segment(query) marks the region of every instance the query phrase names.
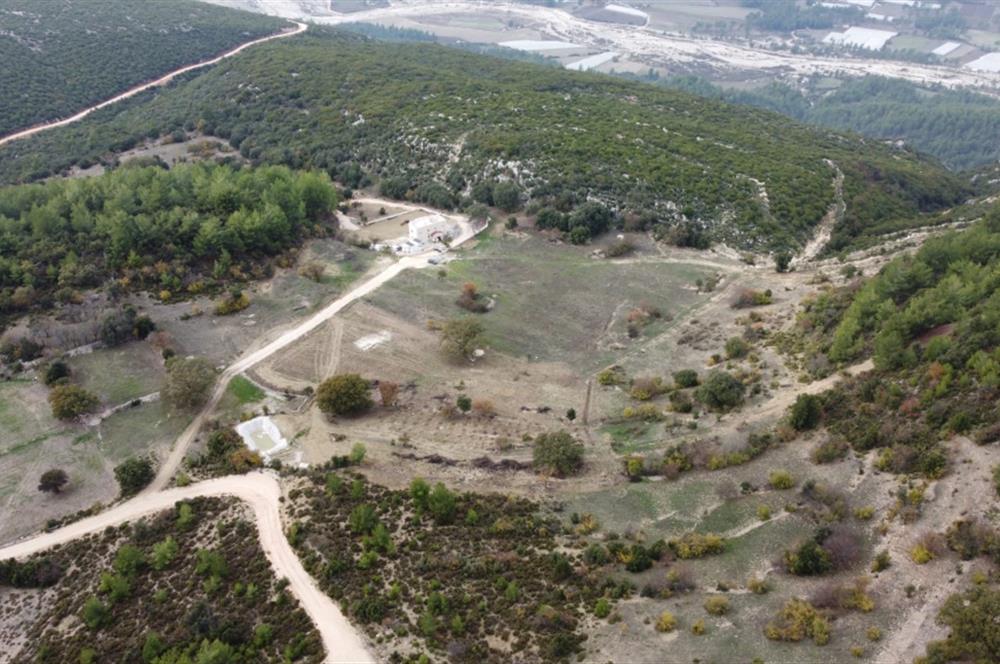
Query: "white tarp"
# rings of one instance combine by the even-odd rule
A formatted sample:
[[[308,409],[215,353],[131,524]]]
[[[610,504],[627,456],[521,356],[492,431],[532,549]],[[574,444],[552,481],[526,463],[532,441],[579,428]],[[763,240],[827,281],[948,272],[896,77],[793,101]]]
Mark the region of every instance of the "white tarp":
[[[933,49],[932,53],[939,56],[945,56],[949,54],[960,47],[962,43],[956,42],[946,42],[934,49]]]
[[[600,54],[594,55],[569,64],[565,65],[566,69],[578,71],[586,71],[592,69],[612,60],[619,55],[614,52],[606,52]]]
[[[266,461],[288,447],[288,442],[270,417],[266,416],[260,416],[238,424],[236,430],[248,448],[261,454]]]
[[[831,43],[857,47],[877,51],[882,49],[889,40],[898,35],[898,32],[856,27],[852,26],[842,33],[834,32],[829,33],[824,39],[824,43]]]
[[[1000,53],[993,52],[995,53],[989,53],[977,59],[966,64],[965,66],[971,69],[979,71],[1000,72]]]
[[[550,40],[514,40],[510,41],[500,42],[500,46],[523,51],[539,51],[580,48],[580,45],[569,42]]]
[[[603,7],[607,10],[638,17],[648,20],[650,16],[645,12],[631,7],[615,4],[608,4]]]

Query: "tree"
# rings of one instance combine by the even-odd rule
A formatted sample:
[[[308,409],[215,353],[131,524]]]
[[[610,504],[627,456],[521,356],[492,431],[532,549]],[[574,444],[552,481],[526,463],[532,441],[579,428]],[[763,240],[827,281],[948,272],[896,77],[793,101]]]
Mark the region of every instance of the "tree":
[[[727,411],[742,403],[745,387],[743,383],[727,372],[719,370],[710,373],[703,383],[697,390],[696,394],[698,399],[710,409],[720,411]]]
[[[152,462],[147,458],[130,457],[114,468],[114,473],[123,497],[133,496],[147,486],[154,479],[155,475]]]
[[[459,395],[456,400],[456,404],[461,412],[466,413],[471,409],[472,405],[472,401],[470,397],[466,395]]]
[[[566,416],[567,420],[572,422],[577,418],[577,414],[574,408],[569,408],[566,412]]]
[[[1000,590],[987,586],[976,586],[962,593],[951,595],[942,606],[937,619],[939,623],[951,629],[945,641],[932,642],[928,648],[929,661],[935,662],[954,661],[972,661],[979,662],[1000,661],[1000,623],[996,620],[1000,612]]]
[[[61,420],[73,420],[96,409],[99,403],[98,399],[94,394],[79,386],[71,384],[62,384],[54,387],[48,397],[51,407],[53,416]]]
[[[445,525],[451,523],[454,518],[456,510],[456,500],[454,495],[441,483],[437,483],[428,496],[428,507],[436,522],[440,525]]]
[[[481,343],[484,329],[480,322],[471,318],[461,318],[447,321],[442,330],[441,346],[446,355],[456,360],[469,359]]]
[[[507,212],[515,212],[520,206],[520,200],[521,192],[519,187],[514,183],[510,181],[504,181],[496,184],[493,188],[493,199],[495,206]]]
[[[317,404],[321,411],[331,416],[346,416],[359,415],[370,409],[373,405],[370,383],[357,373],[334,375],[319,385],[316,391]]]
[[[789,420],[792,427],[797,431],[803,431],[815,428],[819,423],[822,413],[821,401],[819,397],[815,395],[805,394],[800,394],[796,399],[791,409]]]
[[[46,386],[51,386],[67,378],[71,375],[71,371],[69,365],[65,362],[61,360],[55,360],[46,367],[43,381]]]
[[[566,431],[558,431],[541,434],[534,440],[533,457],[533,466],[538,472],[559,477],[564,477],[578,473],[583,465],[584,446]]]
[[[81,617],[89,629],[98,629],[109,623],[111,618],[111,614],[107,606],[96,597],[91,596],[84,604],[81,613]]]
[[[216,372],[213,366],[205,359],[196,357],[184,358],[175,356],[170,358],[166,364],[167,372],[166,383],[161,392],[162,399],[175,408],[193,410],[203,405],[208,399],[209,391],[216,379]]]
[[[63,469],[51,469],[44,472],[41,476],[39,481],[38,490],[44,492],[48,492],[56,494],[60,493],[61,491],[68,482],[68,475]]]
[[[776,253],[774,258],[776,272],[782,273],[787,272],[789,269],[792,257],[790,253],[786,251]]]

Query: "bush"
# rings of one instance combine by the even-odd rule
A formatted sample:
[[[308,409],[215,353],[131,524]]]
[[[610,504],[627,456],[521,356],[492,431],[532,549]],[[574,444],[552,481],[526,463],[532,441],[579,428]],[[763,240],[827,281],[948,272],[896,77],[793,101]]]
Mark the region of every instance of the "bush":
[[[841,438],[824,441],[817,445],[810,455],[813,462],[819,464],[832,463],[845,457],[850,448],[849,444]]]
[[[469,359],[482,343],[483,327],[477,320],[470,318],[461,318],[447,321],[442,328],[441,347],[444,353],[449,357],[456,360]]]
[[[874,558],[871,567],[871,572],[876,573],[881,572],[889,567],[891,563],[889,550],[883,550],[878,552]]]
[[[110,623],[112,615],[107,606],[96,597],[90,597],[84,604],[81,611],[81,617],[89,629],[96,630]]]
[[[676,627],[676,617],[669,611],[663,611],[658,618],[655,627],[656,631],[659,632],[664,633],[673,631]]]
[[[713,595],[706,599],[703,606],[704,606],[705,611],[711,615],[720,616],[727,614],[730,610],[730,606],[728,598],[721,595]]]
[[[933,552],[922,543],[917,543],[910,551],[910,556],[913,562],[919,565],[925,564],[931,561],[935,556]]]
[[[801,431],[810,430],[814,428],[819,424],[822,414],[821,400],[818,396],[809,394],[800,394],[791,408],[789,418],[789,422],[796,431]]]
[[[79,386],[71,384],[62,384],[54,386],[48,397],[53,416],[61,420],[72,420],[95,410],[99,403],[98,399],[94,394]]]
[[[725,539],[717,535],[689,532],[678,539],[670,541],[669,545],[677,557],[683,559],[699,558],[722,553],[725,549],[726,543]]]
[[[778,614],[777,620],[767,625],[765,629],[765,636],[769,639],[773,640],[797,642],[807,638],[812,638],[817,645],[825,645],[829,640],[829,624],[824,616],[808,602],[798,599],[791,599],[784,606]]]
[[[791,573],[800,576],[811,576],[823,574],[834,568],[829,552],[825,549],[813,538],[805,542],[794,551],[786,551],[785,556],[786,569]]]
[[[610,615],[611,610],[611,606],[606,598],[600,598],[596,603],[593,611],[595,616],[602,619]]]
[[[775,470],[770,473],[768,482],[771,487],[776,490],[787,490],[791,489],[795,486],[795,482],[790,473],[784,470]]]
[[[749,353],[751,346],[743,338],[734,336],[728,339],[725,344],[725,350],[727,358],[732,359],[744,358]]]
[[[130,457],[114,468],[114,474],[119,484],[121,495],[127,497],[134,495],[143,489],[154,479],[155,475],[152,462],[147,458]]]
[[[745,387],[743,383],[727,372],[718,370],[710,373],[706,379],[697,390],[696,395],[698,399],[710,409],[718,411],[727,411],[739,405],[743,402]]]
[[[789,269],[792,257],[790,253],[786,252],[779,252],[774,257],[775,266],[776,272],[783,273],[788,271]]]
[[[317,404],[321,411],[331,416],[348,416],[359,415],[369,410],[373,405],[370,383],[357,374],[339,374],[329,378],[319,385],[316,391],[316,398]]]
[[[691,634],[698,636],[706,634],[706,628],[705,623],[703,619],[699,619],[691,625]]]
[[[61,360],[55,360],[47,366],[44,374],[43,381],[46,386],[51,386],[62,380],[70,377],[71,373],[69,365],[65,362]]]
[[[544,433],[535,438],[533,450],[533,466],[537,472],[558,477],[564,477],[577,474],[582,468],[583,464],[584,446],[567,432],[563,431]]]
[[[698,386],[699,380],[697,371],[690,369],[684,369],[673,373],[673,379],[676,385],[681,388],[688,388]]]
[[[51,469],[42,473],[38,486],[39,491],[47,492],[59,494],[69,480],[67,473],[61,469]]]

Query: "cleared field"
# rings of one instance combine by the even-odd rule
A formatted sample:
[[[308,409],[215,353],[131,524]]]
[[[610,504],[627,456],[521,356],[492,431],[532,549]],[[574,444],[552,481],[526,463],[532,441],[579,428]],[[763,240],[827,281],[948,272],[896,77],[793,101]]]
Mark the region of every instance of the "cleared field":
[[[157,351],[147,343],[129,343],[117,348],[100,349],[90,353],[73,357],[69,361],[73,374],[73,380],[96,394],[106,406],[113,406],[158,391],[162,386],[165,374],[162,359]]]
[[[585,248],[553,244],[537,238],[487,237],[465,258],[448,263],[441,271],[407,272],[374,294],[371,303],[412,323],[424,326],[428,320],[444,320],[468,313],[454,303],[468,281],[496,303],[491,311],[478,317],[485,327],[489,346],[497,351],[535,361],[563,361],[584,374],[613,362],[629,342],[626,317],[631,309],[641,305],[657,308],[663,317],[643,331],[646,338],[662,332],[703,299],[693,284],[713,271],[702,266],[681,263],[599,260],[591,257]]]

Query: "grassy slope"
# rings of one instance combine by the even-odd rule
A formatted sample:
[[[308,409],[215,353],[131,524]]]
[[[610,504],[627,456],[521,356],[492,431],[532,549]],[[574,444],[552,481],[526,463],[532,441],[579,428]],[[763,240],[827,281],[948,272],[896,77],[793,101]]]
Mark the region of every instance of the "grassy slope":
[[[943,169],[908,152],[799,125],[778,115],[630,82],[483,57],[437,46],[377,43],[317,28],[308,36],[255,49],[157,97],[134,101],[124,113],[105,112],[74,127],[53,132],[0,151],[0,182],[34,178],[126,148],[145,137],[187,126],[226,137],[252,159],[326,168],[350,183],[359,165],[374,175],[405,175],[413,185],[454,176],[451,182],[514,176],[536,199],[570,208],[589,197],[602,200],[620,211],[655,212],[660,221],[678,221],[680,213],[716,230],[717,238],[746,246],[775,246],[802,241],[827,210],[833,198],[831,159],[845,172],[849,228],[863,227],[874,220],[905,219],[958,201],[964,187]]]
[[[44,0],[1,0],[0,5],[0,61],[5,62],[0,72],[0,94],[6,101],[0,109],[0,135],[41,122],[65,116],[141,82],[218,53],[256,37],[277,31],[285,22],[278,19],[220,8],[189,0],[150,2],[146,0]]]

